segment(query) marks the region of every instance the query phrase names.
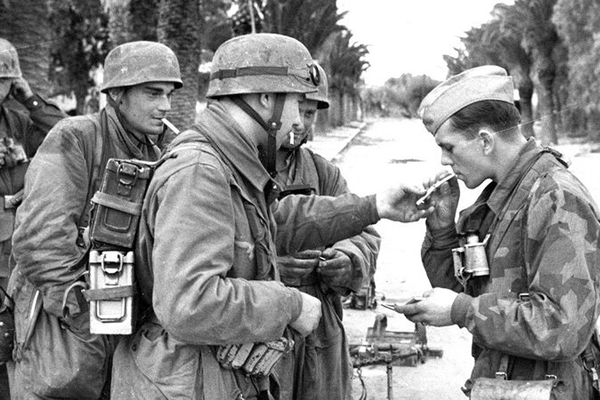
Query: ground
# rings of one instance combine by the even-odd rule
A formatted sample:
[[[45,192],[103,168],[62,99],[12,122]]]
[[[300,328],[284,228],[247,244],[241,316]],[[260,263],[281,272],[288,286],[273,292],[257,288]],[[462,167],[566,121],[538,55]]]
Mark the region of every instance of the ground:
[[[359,194],[371,194],[392,183],[410,181],[418,182],[441,168],[439,161],[440,153],[432,138],[418,120],[381,119],[372,122],[335,160],[348,182],[351,190]],[[461,400],[467,399],[459,389],[468,377],[472,366],[470,351],[471,334],[467,330],[454,327],[445,328],[427,327],[429,346],[443,349],[443,358],[431,359],[415,367],[393,367],[393,399],[424,400],[428,399]],[[375,276],[378,292],[389,300],[402,300],[421,293],[430,287],[423,270],[420,258],[420,247],[425,230],[424,221],[407,224],[382,221],[375,226],[383,238]],[[388,318],[388,329],[399,331],[412,331],[415,327],[400,314],[379,307],[372,311],[345,310],[344,323],[351,343],[361,343],[369,326],[373,324],[376,313],[385,313]],[[558,147],[573,161],[571,169],[589,188],[594,198],[600,199],[600,182],[592,173],[600,164],[600,154],[593,153],[584,145]],[[369,400],[385,400],[387,393],[386,366],[363,367],[362,374],[366,384]],[[469,205],[480,191],[468,191],[461,183],[461,198],[459,209]],[[358,399],[361,393],[359,379],[354,379],[354,398]]]

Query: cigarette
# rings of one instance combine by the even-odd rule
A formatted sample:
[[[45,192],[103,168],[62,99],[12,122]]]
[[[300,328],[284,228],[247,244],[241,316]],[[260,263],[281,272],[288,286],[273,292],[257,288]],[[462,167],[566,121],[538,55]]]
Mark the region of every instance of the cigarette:
[[[165,118],[162,118],[161,121],[172,131],[176,134],[179,134],[180,132],[180,130],[175,127],[172,123]]]
[[[456,176],[453,172],[451,174],[438,181],[428,188],[424,196],[423,196],[417,200],[416,205],[419,206],[423,205],[432,194],[440,187],[445,183],[447,182]]]
[[[289,137],[290,145],[294,145],[295,144],[294,141],[294,132],[292,131],[289,132]]]

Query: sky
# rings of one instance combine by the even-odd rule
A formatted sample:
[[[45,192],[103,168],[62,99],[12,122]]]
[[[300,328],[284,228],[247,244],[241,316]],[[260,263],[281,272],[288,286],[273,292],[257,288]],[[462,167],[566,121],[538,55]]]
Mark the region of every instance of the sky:
[[[349,11],[341,23],[349,28],[356,42],[368,45],[370,53],[366,58],[372,65],[363,75],[367,85],[382,85],[389,77],[399,77],[402,73],[425,74],[437,80],[444,80],[448,72],[443,58],[444,54],[455,55],[454,47],[461,47],[460,37],[473,26],[478,26],[490,20],[492,7],[498,3],[513,4],[514,0],[337,0],[338,11]]]

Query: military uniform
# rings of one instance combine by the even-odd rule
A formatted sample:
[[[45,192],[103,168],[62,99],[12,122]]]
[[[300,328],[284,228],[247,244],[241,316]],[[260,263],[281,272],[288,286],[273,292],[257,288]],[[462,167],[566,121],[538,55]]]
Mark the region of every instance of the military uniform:
[[[257,157],[258,149],[219,103],[211,102],[199,118],[199,126],[178,136],[171,145],[173,157],[167,158],[154,174],[143,206],[136,252],[136,272],[142,297],[147,308],[142,325],[134,334],[121,342],[115,352],[111,395],[113,399],[143,398],[148,399],[170,398],[219,399],[255,399],[264,388],[264,381],[221,366],[215,356],[217,345],[259,342],[281,338],[289,324],[299,316],[302,302],[299,291],[284,286],[278,279],[275,257],[278,251],[290,252],[331,242],[360,233],[363,227],[378,220],[373,198],[358,199],[353,195],[334,201],[330,198],[320,202],[310,197],[283,199],[274,215],[269,202],[276,197],[270,192],[273,182]],[[340,209],[339,216],[322,217],[325,213]],[[279,227],[283,227],[281,236],[275,236]]]
[[[29,113],[17,109],[7,101],[0,105],[0,139],[9,138],[13,140],[15,145],[23,147],[28,158],[32,157],[48,132],[57,122],[67,116],[54,104],[37,95],[34,95],[25,101],[24,105]],[[27,161],[11,166],[0,167],[0,285],[5,288],[9,274],[9,260],[11,249],[11,240],[14,224],[14,217],[18,199],[10,197],[23,190],[25,172],[28,165]]]
[[[462,287],[454,278],[451,249],[458,246],[458,233],[478,232],[481,241],[489,233],[487,255],[490,271],[489,277],[472,277],[467,283],[465,292],[458,295],[452,306],[451,321],[473,333],[473,354],[476,360],[470,380],[480,377],[495,377],[496,372],[506,372],[510,380],[540,380],[552,375],[557,377],[558,383],[552,394],[555,399],[593,399],[594,395],[590,374],[584,367],[582,355],[597,354],[597,344],[590,342],[598,315],[600,271],[598,265],[600,230],[597,207],[589,193],[553,153],[542,150],[532,141],[528,141],[504,181],[488,185],[474,204],[461,213],[457,226],[438,231],[428,230],[422,253],[426,271],[432,285],[461,291]]]
[[[108,357],[112,352],[116,338],[89,334],[87,303],[71,290],[64,304],[69,310],[66,318],[63,313],[63,300],[67,287],[76,281],[83,280],[86,269],[89,244],[85,237],[84,230],[88,223],[90,199],[99,187],[105,163],[110,157],[156,160],[161,151],[149,142],[141,143],[133,139],[123,128],[111,106],[107,106],[100,114],[67,118],[56,125],[50,132],[32,162],[28,171],[23,204],[18,208],[13,248],[16,265],[8,287],[15,301],[16,345],[14,371],[11,387],[15,399],[26,398],[34,394],[41,397],[66,397],[84,399],[98,399],[108,375]],[[60,375],[55,372],[60,365]]]
[[[294,352],[285,357],[278,369],[282,382],[282,398],[295,399],[347,399],[351,397],[351,387],[352,367],[347,340],[342,320],[341,295],[346,295],[351,291],[356,292],[374,275],[380,240],[379,236],[373,228],[369,227],[360,235],[335,243],[331,247],[348,255],[352,262],[352,270],[343,286],[337,287],[330,287],[320,279],[315,270],[309,276],[281,278],[287,286],[292,286],[321,300],[322,308],[322,318],[316,330],[305,338],[297,337]],[[339,169],[319,155],[304,147],[298,147],[290,152],[283,170],[279,171],[277,178],[282,188],[308,188],[315,195],[338,196],[349,192],[346,183]]]

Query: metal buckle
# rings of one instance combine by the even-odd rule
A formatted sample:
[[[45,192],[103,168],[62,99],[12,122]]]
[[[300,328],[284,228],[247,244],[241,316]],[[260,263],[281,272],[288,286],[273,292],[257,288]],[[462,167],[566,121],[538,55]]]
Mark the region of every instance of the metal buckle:
[[[12,209],[16,208],[16,205],[14,203],[15,195],[5,195],[3,196],[4,206],[3,204],[4,209]]]

